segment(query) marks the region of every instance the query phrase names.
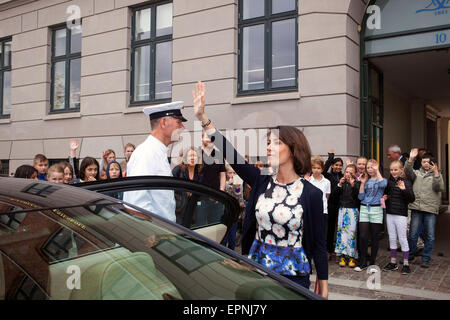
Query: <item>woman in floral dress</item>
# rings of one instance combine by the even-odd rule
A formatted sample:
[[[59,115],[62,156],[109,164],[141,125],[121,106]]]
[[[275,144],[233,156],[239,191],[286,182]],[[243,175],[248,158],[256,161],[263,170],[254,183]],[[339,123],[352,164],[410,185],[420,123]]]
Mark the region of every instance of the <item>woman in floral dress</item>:
[[[323,216],[323,204],[321,191],[303,178],[304,174],[311,171],[311,152],[308,142],[302,132],[295,127],[281,126],[270,132],[267,153],[270,167],[274,168],[274,175],[263,175],[260,169],[247,163],[231,144],[213,125],[204,112],[205,102],[205,85],[199,81],[193,94],[194,106],[194,115],[201,121],[202,126],[217,148],[216,156],[227,160],[239,176],[252,187],[245,215],[242,238],[242,254],[248,254],[251,259],[307,288],[310,286],[311,263],[313,260],[317,274],[317,293],[328,298],[328,260],[325,239],[325,226]]]

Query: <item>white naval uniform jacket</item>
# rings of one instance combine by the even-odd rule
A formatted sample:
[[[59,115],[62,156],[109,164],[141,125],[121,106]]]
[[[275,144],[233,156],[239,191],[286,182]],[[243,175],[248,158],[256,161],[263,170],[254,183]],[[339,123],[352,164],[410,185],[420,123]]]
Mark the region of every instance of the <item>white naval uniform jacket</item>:
[[[168,160],[168,148],[159,140],[150,134],[147,139],[134,150],[127,165],[127,177],[134,176],[156,175],[163,176],[172,176],[172,172]],[[174,222],[176,221],[175,210],[176,205],[173,191],[169,190],[145,190],[143,191],[130,191],[124,193],[123,201],[133,204]]]

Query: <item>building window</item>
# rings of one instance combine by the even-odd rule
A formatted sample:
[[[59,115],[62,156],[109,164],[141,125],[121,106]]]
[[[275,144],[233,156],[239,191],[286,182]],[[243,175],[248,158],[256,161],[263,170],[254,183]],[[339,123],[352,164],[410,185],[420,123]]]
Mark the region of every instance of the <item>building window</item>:
[[[0,176],[9,176],[9,160],[0,160]]]
[[[82,34],[81,25],[70,29],[65,26],[56,28],[52,32],[52,47],[51,70],[51,95],[50,112],[64,112],[79,111],[80,107],[81,70],[81,42]]]
[[[255,94],[259,93],[298,90],[298,52],[297,43],[298,39],[297,0],[239,0],[239,12],[238,23],[239,37],[238,94]]]
[[[171,101],[172,93],[172,2],[158,2],[158,3],[138,8],[133,10],[132,30],[131,75],[131,82],[130,103],[133,105],[145,104],[151,102],[156,102]]]
[[[0,40],[0,117],[9,117],[11,110],[11,46],[12,42],[10,38],[4,40]]]

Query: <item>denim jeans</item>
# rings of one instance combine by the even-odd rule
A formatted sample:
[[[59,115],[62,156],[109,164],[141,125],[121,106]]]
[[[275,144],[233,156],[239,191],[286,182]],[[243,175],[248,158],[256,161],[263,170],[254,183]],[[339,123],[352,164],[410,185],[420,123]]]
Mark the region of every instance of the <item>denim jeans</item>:
[[[413,257],[417,249],[417,241],[421,230],[423,225],[424,235],[424,247],[422,253],[422,261],[427,262],[431,261],[431,256],[434,246],[435,228],[436,220],[436,216],[435,214],[422,211],[412,210],[411,213],[410,232],[409,230],[408,242],[410,250],[409,253],[409,257]]]

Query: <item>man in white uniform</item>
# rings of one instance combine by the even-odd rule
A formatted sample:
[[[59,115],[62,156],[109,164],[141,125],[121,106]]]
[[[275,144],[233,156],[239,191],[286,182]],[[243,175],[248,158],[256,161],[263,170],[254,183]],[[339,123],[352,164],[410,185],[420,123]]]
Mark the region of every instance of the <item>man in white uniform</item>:
[[[127,177],[136,176],[156,175],[163,176],[172,176],[170,165],[168,159],[168,148],[169,144],[178,141],[180,132],[184,129],[183,122],[187,121],[182,115],[180,111],[183,107],[184,102],[178,101],[144,108],[143,112],[150,117],[151,133],[146,140],[135,149],[127,165]],[[175,210],[176,205],[173,191],[169,190],[145,190],[143,191],[137,191],[125,192],[123,200],[140,207],[174,222],[176,221]]]

